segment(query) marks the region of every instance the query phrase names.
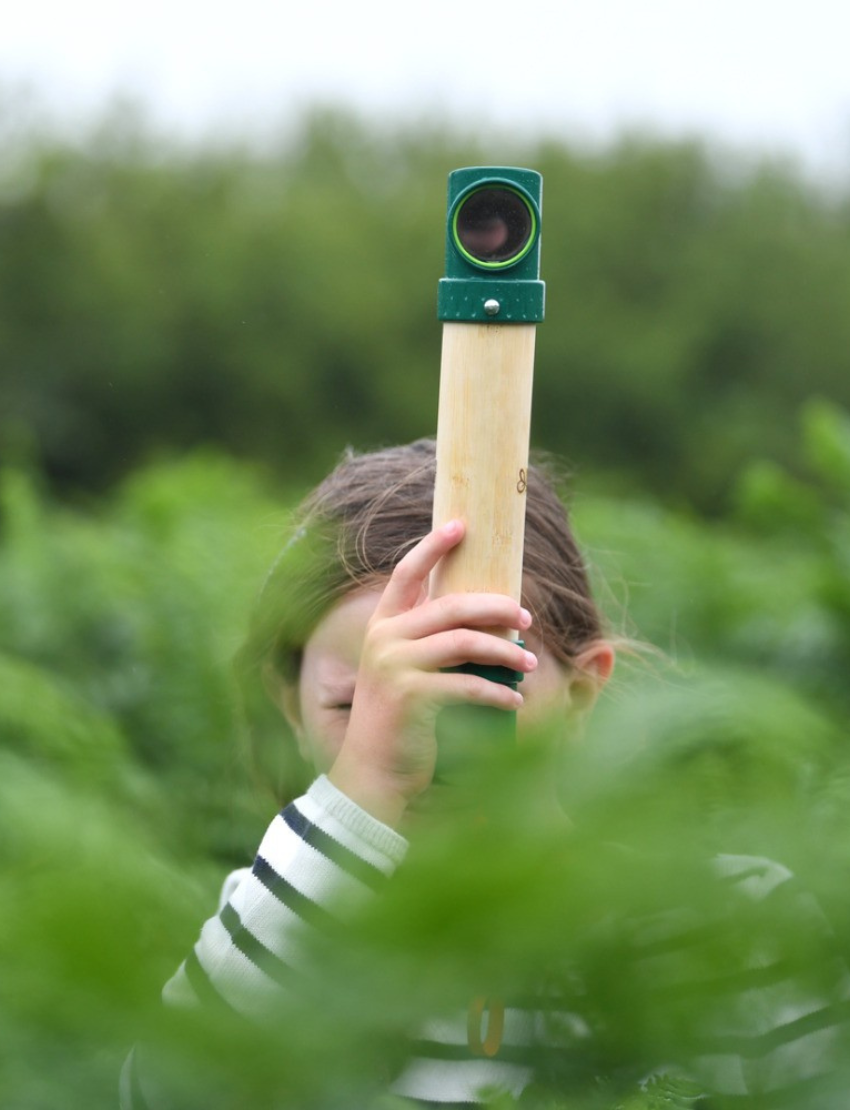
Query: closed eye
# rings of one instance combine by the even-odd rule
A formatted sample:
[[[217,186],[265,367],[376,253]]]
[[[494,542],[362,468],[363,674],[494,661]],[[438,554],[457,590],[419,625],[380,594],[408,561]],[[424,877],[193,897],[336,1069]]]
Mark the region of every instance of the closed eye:
[[[353,684],[347,683],[335,684],[322,691],[320,695],[320,706],[328,712],[347,712],[351,711],[354,694]]]
[[[337,697],[329,697],[323,701],[323,708],[328,711],[335,712],[346,712],[352,710],[353,694],[345,694]]]

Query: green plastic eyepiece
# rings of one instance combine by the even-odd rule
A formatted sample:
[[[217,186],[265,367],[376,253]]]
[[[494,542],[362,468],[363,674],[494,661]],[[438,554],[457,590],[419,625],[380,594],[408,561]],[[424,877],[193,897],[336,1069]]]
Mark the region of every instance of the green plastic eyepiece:
[[[438,317],[445,321],[503,323],[539,322],[544,316],[545,285],[539,280],[542,178],[536,171],[512,167],[468,167],[449,174],[446,241],[446,275],[438,285]]]

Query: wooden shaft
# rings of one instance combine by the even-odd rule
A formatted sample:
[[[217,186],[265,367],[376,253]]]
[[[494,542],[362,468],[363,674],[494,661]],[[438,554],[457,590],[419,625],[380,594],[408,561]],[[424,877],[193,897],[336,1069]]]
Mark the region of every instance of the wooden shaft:
[[[431,576],[430,591],[432,598],[455,592],[496,592],[521,600],[521,587],[535,336],[535,325],[444,323],[437,432],[437,462],[433,520],[436,527],[453,518],[464,518],[468,530],[459,547],[444,558]],[[515,633],[506,629],[493,631],[511,637]]]

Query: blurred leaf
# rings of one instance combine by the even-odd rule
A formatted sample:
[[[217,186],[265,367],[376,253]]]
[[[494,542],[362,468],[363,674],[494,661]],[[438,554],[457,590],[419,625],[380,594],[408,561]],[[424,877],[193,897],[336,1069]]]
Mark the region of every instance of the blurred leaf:
[[[804,411],[804,444],[809,461],[817,473],[828,486],[850,496],[850,418],[847,413],[836,405],[825,400],[815,400],[808,403]]]

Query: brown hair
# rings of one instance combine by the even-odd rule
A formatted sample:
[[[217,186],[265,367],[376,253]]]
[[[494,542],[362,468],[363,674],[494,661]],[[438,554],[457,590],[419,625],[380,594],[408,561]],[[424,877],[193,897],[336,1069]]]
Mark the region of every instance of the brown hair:
[[[302,647],[319,621],[334,602],[358,586],[386,579],[405,552],[431,529],[435,468],[435,440],[421,439],[409,444],[359,455],[349,450],[334,471],[317,486],[296,512],[291,538],[272,568],[256,606],[241,661],[243,668],[269,668],[286,682],[297,679]],[[585,648],[602,636],[602,619],[591,594],[586,568],[571,530],[566,508],[557,493],[557,480],[550,466],[538,461],[529,468],[525,533],[523,603],[533,613],[535,631],[546,648],[563,664],[570,667]]]

